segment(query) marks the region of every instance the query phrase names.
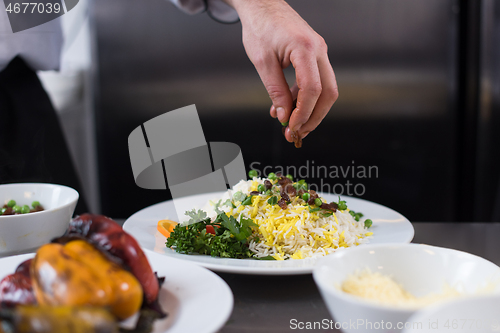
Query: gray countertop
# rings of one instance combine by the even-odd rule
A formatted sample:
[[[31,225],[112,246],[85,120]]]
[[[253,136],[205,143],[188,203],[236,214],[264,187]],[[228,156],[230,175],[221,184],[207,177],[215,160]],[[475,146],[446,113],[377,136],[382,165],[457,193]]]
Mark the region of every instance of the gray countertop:
[[[307,323],[308,322],[319,322],[332,319],[313,280],[312,275],[280,276],[264,276],[221,273],[217,273],[230,287],[234,296],[234,308],[229,320],[219,331],[223,333],[268,332],[293,332],[291,321]],[[444,247],[468,252],[482,257],[500,266],[500,223],[417,223],[412,223],[415,230],[415,236],[412,243],[418,243]],[[124,224],[124,219],[115,219],[120,224]]]
[[[240,333],[249,332],[292,332],[290,321],[295,318],[299,322],[316,322],[331,318],[311,275],[289,276],[259,276],[218,273],[230,286],[234,295],[234,307],[233,312],[228,322],[220,331],[225,333],[236,332]],[[422,243],[465,251],[485,258],[500,266],[500,223],[413,223],[415,230],[414,243]]]

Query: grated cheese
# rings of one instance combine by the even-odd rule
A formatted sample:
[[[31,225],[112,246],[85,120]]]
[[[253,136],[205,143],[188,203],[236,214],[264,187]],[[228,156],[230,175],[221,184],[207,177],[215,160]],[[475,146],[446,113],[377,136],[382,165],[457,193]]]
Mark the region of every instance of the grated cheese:
[[[396,306],[423,307],[441,301],[461,296],[462,294],[455,289],[444,283],[443,290],[439,293],[433,293],[420,297],[416,297],[407,291],[389,276],[376,272],[372,273],[369,269],[365,269],[349,276],[342,284],[339,288],[344,292],[382,304]]]

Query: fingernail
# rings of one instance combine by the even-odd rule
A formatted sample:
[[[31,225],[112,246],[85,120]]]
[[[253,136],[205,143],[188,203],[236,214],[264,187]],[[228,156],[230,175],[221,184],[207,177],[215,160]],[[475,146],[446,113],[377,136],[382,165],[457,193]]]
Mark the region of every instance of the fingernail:
[[[284,122],[285,115],[285,111],[283,107],[279,107],[276,109],[278,118],[280,122]]]
[[[271,117],[276,118],[276,111],[274,106],[272,106],[270,110],[270,113]]]
[[[288,137],[292,137],[291,136],[290,128],[288,127],[286,127],[285,132],[284,134],[287,141],[289,142],[293,142],[293,140],[292,139],[288,139]]]

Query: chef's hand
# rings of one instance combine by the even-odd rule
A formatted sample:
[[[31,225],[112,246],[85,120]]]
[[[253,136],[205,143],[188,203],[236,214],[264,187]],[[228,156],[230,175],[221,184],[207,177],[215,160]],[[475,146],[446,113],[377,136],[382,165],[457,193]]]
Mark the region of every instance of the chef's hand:
[[[281,123],[290,122],[284,136],[292,143],[291,130],[296,131],[302,138],[317,127],[326,115],[338,97],[338,89],[334,73],[327,54],[327,46],[323,38],[319,35],[283,0],[224,0],[238,12],[243,28],[243,42],[247,55],[256,68],[268,92],[273,104],[270,111],[271,117],[278,118]],[[282,70],[291,64],[295,67],[296,83],[290,89],[287,83]],[[292,110],[293,102],[297,98],[296,109]]]

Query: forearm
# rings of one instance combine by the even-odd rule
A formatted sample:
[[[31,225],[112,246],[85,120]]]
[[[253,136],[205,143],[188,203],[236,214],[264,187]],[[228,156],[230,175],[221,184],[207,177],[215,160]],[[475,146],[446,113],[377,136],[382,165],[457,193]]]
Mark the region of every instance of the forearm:
[[[338,96],[338,91],[334,73],[328,58],[326,44],[322,37],[315,32],[285,0],[222,0],[237,11],[242,24],[243,42],[247,54],[257,70],[268,92],[273,104],[270,111],[271,116],[288,125],[285,131],[285,135],[288,141],[295,141],[295,138],[302,138],[317,127],[328,112]],[[295,69],[296,77],[296,84],[290,88],[283,74],[283,69],[292,64]]]

